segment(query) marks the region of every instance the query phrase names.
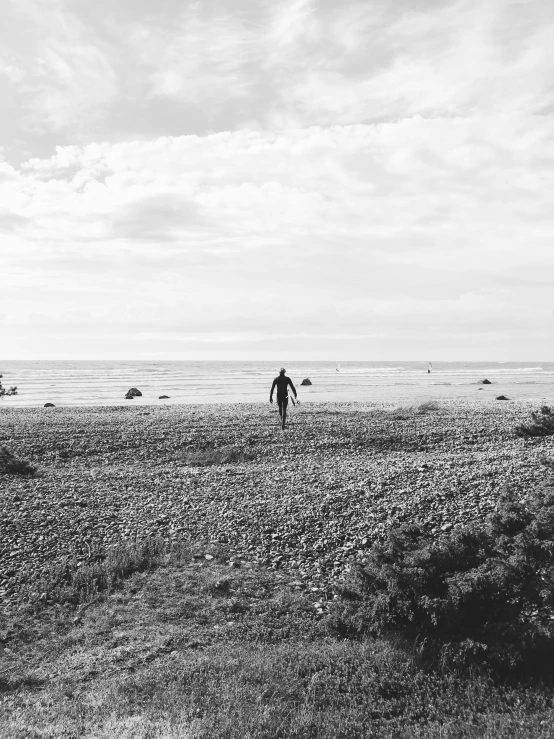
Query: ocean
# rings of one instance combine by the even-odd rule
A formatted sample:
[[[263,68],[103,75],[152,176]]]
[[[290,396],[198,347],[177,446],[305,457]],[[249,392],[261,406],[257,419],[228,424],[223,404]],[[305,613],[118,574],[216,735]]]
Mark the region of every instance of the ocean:
[[[272,381],[280,369],[276,362],[228,361],[0,361],[0,380],[5,388],[17,386],[19,394],[1,399],[0,409],[11,407],[41,407],[48,401],[58,406],[93,406],[267,402]],[[294,361],[284,364],[298,391],[300,401],[401,403],[456,398],[494,399],[500,393],[514,400],[531,400],[554,403],[554,362],[433,362],[430,375],[427,362],[400,361],[364,362],[317,362]],[[142,391],[142,396],[128,401],[123,396],[131,386]],[[493,384],[484,386],[477,383],[486,378]],[[312,382],[311,386],[300,386],[306,377]],[[169,400],[159,400],[160,395],[169,395]]]

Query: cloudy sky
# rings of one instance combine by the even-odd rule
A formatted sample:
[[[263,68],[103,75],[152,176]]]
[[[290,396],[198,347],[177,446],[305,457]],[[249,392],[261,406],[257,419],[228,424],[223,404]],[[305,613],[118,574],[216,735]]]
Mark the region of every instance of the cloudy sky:
[[[140,358],[441,359],[554,360],[554,3],[550,0],[279,0],[4,0],[0,36],[0,351],[3,358]]]

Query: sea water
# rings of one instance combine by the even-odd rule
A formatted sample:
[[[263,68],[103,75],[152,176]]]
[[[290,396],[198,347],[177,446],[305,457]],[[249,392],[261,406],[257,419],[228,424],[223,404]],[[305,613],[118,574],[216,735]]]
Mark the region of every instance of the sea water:
[[[160,404],[184,404],[268,402],[271,384],[280,367],[275,362],[237,361],[0,361],[1,382],[5,388],[17,386],[19,394],[1,399],[0,409],[21,406],[43,406],[47,401],[59,406],[98,406]],[[554,404],[554,362],[434,362],[429,374],[427,362],[400,361],[350,362],[323,362],[291,361],[284,364],[303,402],[352,402],[401,403],[454,398],[474,398],[481,401],[492,400],[501,393],[514,400],[532,400]],[[126,401],[125,394],[132,386],[142,391],[142,397]],[[313,385],[301,386],[303,379],[309,379]],[[491,385],[477,384],[484,379],[490,380]],[[160,395],[170,396],[168,400],[159,400]]]

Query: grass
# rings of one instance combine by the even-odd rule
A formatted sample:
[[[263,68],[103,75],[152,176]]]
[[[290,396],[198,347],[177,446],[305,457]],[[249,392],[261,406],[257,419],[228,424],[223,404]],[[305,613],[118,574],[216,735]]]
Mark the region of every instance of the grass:
[[[150,570],[165,560],[177,561],[189,556],[189,547],[183,543],[172,543],[160,538],[153,537],[140,542],[124,543],[111,549],[105,554],[98,552],[90,552],[89,561],[83,564],[75,558],[68,558],[64,562],[45,567],[39,579],[22,583],[19,593],[21,601],[25,603],[27,608],[38,607],[44,604],[71,604],[76,605],[88,602],[103,593],[110,593],[124,580],[135,573]]]
[[[108,588],[95,590],[93,569],[82,570],[87,587],[73,577],[72,585],[52,574],[48,600],[34,601],[31,609],[20,608],[0,630],[5,659],[0,674],[0,735],[6,739],[29,737],[197,737],[219,739],[280,737],[291,738],[424,737],[476,737],[549,737],[554,723],[551,685],[499,682],[484,672],[441,671],[427,667],[415,649],[399,640],[338,637],[334,629],[334,610],[344,607],[341,597],[329,600],[283,575],[232,557],[231,552],[208,545],[163,547],[156,541],[138,548],[120,548],[102,563]],[[59,597],[62,583],[74,591],[74,598]]]
[[[431,412],[435,411],[440,410],[441,406],[437,401],[428,400],[421,403],[414,404],[402,406],[398,408],[394,411],[395,413],[402,412],[421,415]]]
[[[29,461],[19,458],[4,446],[0,446],[0,474],[32,475],[36,474],[36,467],[32,465]]]
[[[542,406],[539,412],[532,412],[531,416],[532,420],[531,423],[518,425],[515,430],[516,435],[524,438],[554,435],[554,412],[549,406]]]

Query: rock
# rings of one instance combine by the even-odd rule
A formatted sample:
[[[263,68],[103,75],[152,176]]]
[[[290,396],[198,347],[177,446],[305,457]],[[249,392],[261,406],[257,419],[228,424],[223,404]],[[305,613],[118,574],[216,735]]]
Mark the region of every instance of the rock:
[[[302,386],[309,386],[313,384],[309,378],[305,378],[301,383]]]
[[[159,395],[159,399],[169,399],[170,396],[164,395],[160,396]]]
[[[128,394],[130,394],[133,396],[140,397],[142,396],[142,392],[136,388],[131,388],[128,392]]]
[[[496,400],[508,400],[510,399],[503,395],[501,395],[496,397]]]
[[[45,405],[44,403],[44,407],[54,407],[56,406],[52,403],[48,402]]]
[[[130,392],[132,391],[128,391],[124,397],[127,399],[134,399],[134,394]]]
[[[487,385],[493,384],[487,379],[483,379],[485,380],[478,381],[478,384]]]

